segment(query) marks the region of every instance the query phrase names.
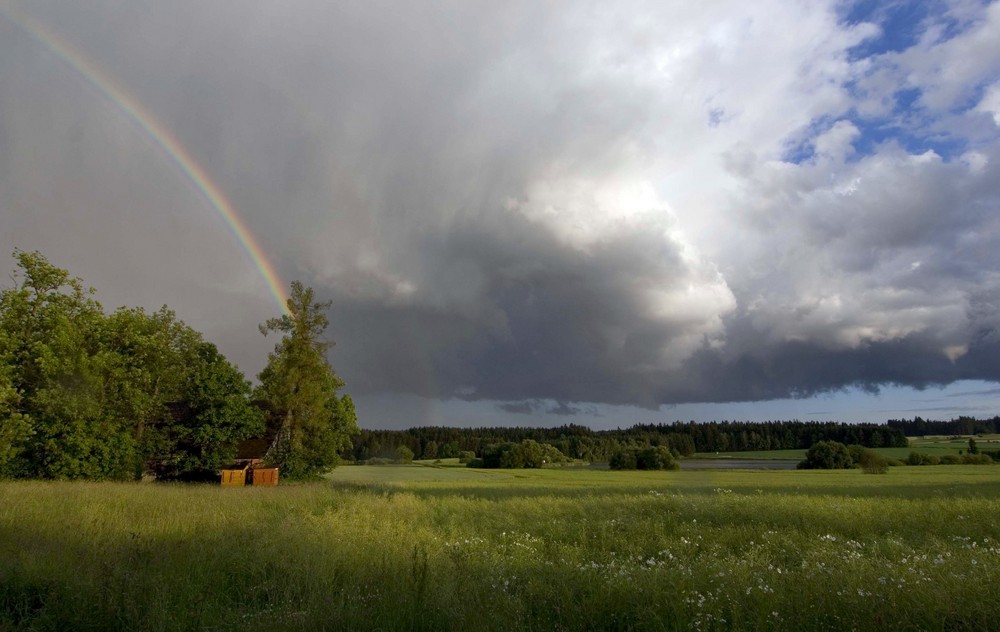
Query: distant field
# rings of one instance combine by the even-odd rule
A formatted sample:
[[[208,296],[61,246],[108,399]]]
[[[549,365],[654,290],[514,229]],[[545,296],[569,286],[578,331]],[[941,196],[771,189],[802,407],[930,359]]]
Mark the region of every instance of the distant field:
[[[326,476],[330,481],[396,482],[404,481],[415,482],[439,482],[504,480],[512,477],[511,470],[490,470],[466,467],[458,464],[458,459],[450,459],[445,463],[434,465],[429,462],[418,462],[408,465],[354,465],[338,467]]]
[[[906,629],[991,630],[1000,615],[1000,520],[1000,466],[900,467],[878,477],[858,471],[736,471],[624,472],[581,469],[486,471],[444,465],[339,467],[325,483],[236,490],[204,485],[0,482],[0,630],[313,630],[317,629],[448,630],[574,629],[777,630]]]
[[[947,454],[959,454],[968,452],[968,437],[953,439],[949,437],[936,437],[911,438],[909,447],[901,448],[879,448],[875,450],[884,456],[904,460],[913,451],[939,456]],[[728,458],[739,459],[789,459],[800,460],[804,459],[806,450],[769,450],[771,451],[713,452],[697,453],[691,458],[702,459]],[[1000,435],[990,435],[981,437],[975,437],[979,449],[1000,450]]]
[[[805,456],[806,450],[768,450],[770,451],[716,452],[711,452],[697,453],[690,458],[703,459],[729,458],[738,459],[789,459],[802,460]]]

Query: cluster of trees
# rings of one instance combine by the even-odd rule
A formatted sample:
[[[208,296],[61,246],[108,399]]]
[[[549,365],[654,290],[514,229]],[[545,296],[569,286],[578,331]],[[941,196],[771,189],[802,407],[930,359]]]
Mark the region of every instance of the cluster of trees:
[[[1000,416],[995,416],[990,419],[978,419],[971,417],[963,416],[947,421],[926,420],[918,416],[911,420],[903,419],[896,419],[888,420],[887,426],[899,430],[907,436],[992,434],[1000,433]]]
[[[968,464],[992,464],[995,459],[989,454],[983,453],[947,454],[939,456],[912,451],[908,456],[905,462],[908,465],[945,465]]]
[[[859,467],[867,473],[886,473],[889,466],[904,465],[975,464],[991,464],[995,460],[992,455],[976,449],[975,441],[970,439],[970,448],[967,454],[947,454],[939,456],[912,451],[905,461],[884,457],[874,450],[860,445],[847,445],[834,441],[820,441],[810,447],[806,454],[806,458],[798,464],[798,469],[843,469]]]
[[[468,465],[472,467],[517,469],[526,468],[540,468],[545,465],[568,462],[570,459],[553,445],[545,443],[540,443],[530,439],[525,439],[518,443],[508,442],[489,445],[483,451],[481,458],[469,460]]]
[[[854,467],[861,467],[864,472],[874,474],[886,474],[890,461],[873,450],[857,444],[848,445],[835,441],[820,441],[809,448],[803,461],[798,464],[798,469],[846,469]]]
[[[609,461],[609,467],[613,470],[677,470],[680,466],[676,459],[677,455],[666,446],[661,445],[641,448],[625,448],[613,454]]]
[[[256,392],[240,371],[209,342],[165,307],[153,313],[124,307],[107,314],[82,281],[48,262],[39,252],[14,251],[17,267],[13,287],[0,291],[0,477],[128,480],[151,474],[161,478],[196,479],[210,477],[234,457],[240,440],[266,435],[269,427],[274,438],[269,459],[289,476],[304,476],[329,466],[339,451],[350,447],[346,436],[357,429],[350,397],[337,397],[340,383],[322,355],[325,349],[318,336],[327,323],[309,291],[294,284],[289,314],[266,324],[264,329],[285,334],[276,347]]]
[[[515,427],[481,428],[419,427],[398,431],[384,430],[362,430],[349,457],[359,462],[375,458],[392,458],[397,448],[403,444],[419,458],[443,458],[456,457],[467,451],[482,455],[488,446],[529,440],[551,445],[570,458],[596,462],[609,462],[612,457],[624,450],[664,446],[684,457],[699,452],[789,449],[807,449],[818,441],[829,440],[872,447],[905,447],[908,441],[900,430],[877,424],[851,424],[828,422],[777,421],[761,423],[724,421],[708,423],[682,423],[632,426],[626,429],[595,431],[583,426],[569,425],[553,428],[519,428]]]

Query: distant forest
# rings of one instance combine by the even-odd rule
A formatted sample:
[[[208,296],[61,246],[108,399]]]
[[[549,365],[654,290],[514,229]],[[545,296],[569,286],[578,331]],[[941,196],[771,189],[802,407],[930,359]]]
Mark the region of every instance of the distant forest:
[[[480,456],[488,445],[512,442],[516,443],[528,439],[552,445],[571,458],[600,462],[609,460],[612,455],[626,447],[666,446],[685,456],[698,452],[798,449],[809,449],[816,441],[829,440],[869,447],[907,447],[907,440],[902,429],[881,424],[853,424],[830,422],[775,421],[761,423],[724,421],[707,423],[685,423],[636,425],[626,429],[596,431],[580,425],[568,425],[552,428],[499,427],[485,428],[419,427],[406,430],[362,430],[360,436],[354,438],[351,456],[358,461],[374,458],[393,458],[399,446],[406,446],[418,459],[459,457],[461,452],[473,452]]]
[[[948,421],[925,420],[918,416],[911,420],[888,420],[887,425],[892,428],[897,429],[907,436],[942,435],[959,435],[992,434],[1000,433],[1000,416],[995,416],[990,419],[980,419],[964,416]]]

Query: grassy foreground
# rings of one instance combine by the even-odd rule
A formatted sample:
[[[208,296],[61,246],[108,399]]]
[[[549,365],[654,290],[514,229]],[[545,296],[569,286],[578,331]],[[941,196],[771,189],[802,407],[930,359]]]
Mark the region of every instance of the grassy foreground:
[[[148,484],[0,483],[0,629],[240,630],[331,629],[559,629],[808,630],[812,629],[989,630],[1000,620],[1000,466],[895,467],[886,476],[866,476],[857,471],[616,472],[584,470],[489,472],[416,466],[406,467],[342,467],[325,483],[264,489]]]

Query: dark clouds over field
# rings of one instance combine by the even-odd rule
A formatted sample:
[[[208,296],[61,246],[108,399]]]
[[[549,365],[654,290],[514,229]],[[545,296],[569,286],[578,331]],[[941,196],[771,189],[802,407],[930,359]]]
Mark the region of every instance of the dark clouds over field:
[[[409,393],[433,400],[472,399],[516,417],[540,411],[569,420],[593,416],[601,403],[656,408],[664,404],[761,400],[807,396],[847,387],[917,386],[1000,377],[1000,3],[948,3],[567,3],[91,2],[11,2],[11,18],[25,13],[84,55],[163,123],[227,195],[286,281],[299,278],[333,300],[334,362],[354,393],[369,399]],[[254,326],[276,312],[260,276],[225,226],[162,152],[98,90],[8,17],[0,20],[0,248],[37,248],[96,287],[107,306],[167,303],[251,374],[263,366],[268,345]]]

